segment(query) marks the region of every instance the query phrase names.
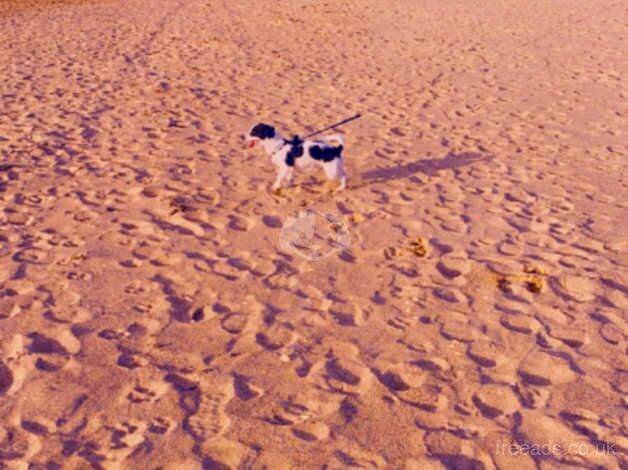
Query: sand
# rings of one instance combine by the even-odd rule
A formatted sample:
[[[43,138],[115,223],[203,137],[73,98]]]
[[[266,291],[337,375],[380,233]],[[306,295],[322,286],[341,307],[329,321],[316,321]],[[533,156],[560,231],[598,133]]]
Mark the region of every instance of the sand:
[[[628,293],[628,198],[627,175],[625,2],[547,0],[484,2],[453,0],[238,1],[0,1],[0,469],[526,469],[625,468],[628,463],[628,366],[626,360]],[[333,195],[320,172],[298,174],[294,185],[276,196],[269,191],[275,175],[267,155],[242,149],[244,131],[263,120],[288,135],[316,130],[358,112],[364,117],[343,127],[348,190]],[[332,228],[315,240],[299,222],[311,217]],[[306,242],[285,245],[286,227],[297,227]]]

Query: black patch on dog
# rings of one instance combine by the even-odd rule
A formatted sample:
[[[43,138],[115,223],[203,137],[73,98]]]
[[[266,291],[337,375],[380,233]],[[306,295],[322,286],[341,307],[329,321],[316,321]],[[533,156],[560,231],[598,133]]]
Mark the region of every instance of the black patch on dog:
[[[252,137],[256,137],[263,140],[263,139],[272,138],[275,136],[275,128],[269,125],[263,123],[259,123],[251,130],[250,134]]]
[[[324,162],[328,162],[340,157],[343,147],[342,145],[335,147],[327,147],[313,146],[309,148],[309,152],[311,157],[315,160],[321,160]]]
[[[286,164],[290,167],[294,166],[296,158],[300,157],[304,154],[303,142],[298,136],[294,136],[292,140],[288,141],[287,139],[285,142],[286,144],[291,146],[291,147],[286,156]]]

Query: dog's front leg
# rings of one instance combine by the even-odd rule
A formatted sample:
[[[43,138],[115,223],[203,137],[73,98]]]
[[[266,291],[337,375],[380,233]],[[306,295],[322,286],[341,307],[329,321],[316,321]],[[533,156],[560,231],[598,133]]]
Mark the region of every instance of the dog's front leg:
[[[286,176],[286,186],[291,186],[293,181],[294,175],[294,167],[289,167]]]
[[[272,187],[273,190],[278,190],[282,185],[283,180],[285,179],[288,174],[290,170],[290,167],[284,166],[280,167],[280,168],[275,181]]]

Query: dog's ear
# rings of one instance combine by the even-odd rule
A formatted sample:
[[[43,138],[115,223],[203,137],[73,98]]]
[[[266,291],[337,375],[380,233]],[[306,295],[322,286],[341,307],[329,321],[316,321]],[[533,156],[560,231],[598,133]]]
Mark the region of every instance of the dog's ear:
[[[273,138],[275,135],[275,128],[269,125],[262,123],[260,123],[253,127],[250,133],[251,137],[256,137],[260,139]]]

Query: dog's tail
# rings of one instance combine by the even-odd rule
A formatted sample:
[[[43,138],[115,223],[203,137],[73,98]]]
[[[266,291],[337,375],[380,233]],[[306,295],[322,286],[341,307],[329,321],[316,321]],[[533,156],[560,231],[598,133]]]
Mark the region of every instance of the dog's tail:
[[[334,144],[337,146],[344,147],[344,137],[340,134],[331,134],[333,135],[325,136],[316,139],[322,141],[329,144]]]

